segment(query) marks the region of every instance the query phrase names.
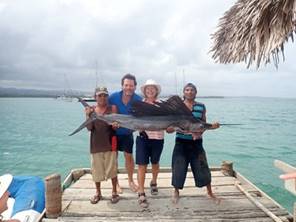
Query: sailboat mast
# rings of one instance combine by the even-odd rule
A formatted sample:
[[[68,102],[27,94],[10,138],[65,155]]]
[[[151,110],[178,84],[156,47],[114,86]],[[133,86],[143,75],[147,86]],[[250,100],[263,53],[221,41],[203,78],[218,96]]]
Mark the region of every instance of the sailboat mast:
[[[98,75],[97,70],[98,66],[98,62],[96,60],[96,68],[95,72],[96,76],[96,81],[95,85],[96,83],[95,88],[98,86]]]

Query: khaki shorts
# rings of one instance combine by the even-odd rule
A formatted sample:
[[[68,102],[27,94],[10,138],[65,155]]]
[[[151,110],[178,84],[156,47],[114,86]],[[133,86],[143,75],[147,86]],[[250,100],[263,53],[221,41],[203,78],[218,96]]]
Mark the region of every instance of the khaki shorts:
[[[107,152],[103,152],[95,153],[91,154],[91,165],[92,175],[94,182],[100,182],[109,179],[109,178],[113,178],[117,176],[117,156],[116,152],[108,151]]]

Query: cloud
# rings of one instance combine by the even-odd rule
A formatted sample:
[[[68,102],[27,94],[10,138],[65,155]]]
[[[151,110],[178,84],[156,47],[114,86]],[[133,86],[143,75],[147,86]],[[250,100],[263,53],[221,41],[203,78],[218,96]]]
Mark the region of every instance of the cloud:
[[[268,96],[295,97],[296,93],[291,83],[294,79],[295,65],[292,60],[296,47],[290,43],[286,46],[286,61],[280,64],[278,71],[271,64],[258,70],[253,67],[248,71],[245,64],[231,64],[227,65],[215,64],[209,53],[211,42],[210,34],[214,32],[219,18],[234,2],[233,0],[217,1],[213,0],[205,1],[188,0],[184,1],[170,1],[166,0],[156,1],[131,1],[54,0],[39,1],[35,0],[7,0],[0,3],[0,33],[1,37],[0,48],[0,86],[5,87],[60,89],[64,87],[64,75],[68,78],[72,89],[92,91],[95,85],[97,69],[99,83],[107,85],[111,90],[120,89],[120,77],[126,73],[132,73],[136,75],[140,84],[149,78],[153,78],[163,85],[164,92],[170,94],[180,90],[185,82],[189,81],[198,84],[201,95],[242,96]]]

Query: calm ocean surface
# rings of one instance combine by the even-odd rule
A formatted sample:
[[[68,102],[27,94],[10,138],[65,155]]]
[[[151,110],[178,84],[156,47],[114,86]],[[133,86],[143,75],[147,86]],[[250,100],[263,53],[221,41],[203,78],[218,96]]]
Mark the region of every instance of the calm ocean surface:
[[[207,152],[208,160],[211,166],[219,166],[223,160],[230,160],[234,162],[234,169],[241,173],[291,212],[293,204],[296,200],[294,196],[284,189],[283,183],[277,176],[281,173],[273,165],[274,159],[280,159],[296,167],[296,99],[256,98],[225,98],[221,99],[201,99],[200,101],[205,103],[207,108],[207,117],[210,122],[217,120],[221,123],[240,123],[245,124],[240,126],[226,126],[214,131],[207,131],[204,135],[204,147]],[[21,175],[37,175],[43,177],[56,172],[60,173],[64,178],[72,168],[89,167],[89,133],[85,130],[71,137],[67,135],[80,125],[84,119],[83,108],[78,102],[66,102],[53,99],[35,98],[0,98],[0,174],[9,173]],[[174,135],[167,135],[163,154],[161,160],[161,166],[170,166],[171,158],[174,141]],[[119,156],[119,166],[124,167],[122,154]]]

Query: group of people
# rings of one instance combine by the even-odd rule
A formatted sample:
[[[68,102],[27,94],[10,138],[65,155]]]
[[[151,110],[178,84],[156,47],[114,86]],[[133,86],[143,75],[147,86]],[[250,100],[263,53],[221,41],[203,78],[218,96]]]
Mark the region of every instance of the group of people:
[[[133,131],[122,127],[116,122],[109,125],[103,121],[98,119],[86,126],[90,133],[90,144],[92,176],[96,187],[96,194],[90,198],[90,202],[94,204],[98,203],[102,198],[101,187],[101,182],[108,179],[112,179],[112,192],[111,203],[116,204],[120,199],[119,195],[122,191],[117,179],[118,157],[118,151],[124,152],[126,170],[128,175],[128,183],[131,190],[138,193],[138,202],[141,207],[146,208],[149,204],[146,198],[144,187],[146,170],[149,163],[152,163],[152,178],[150,182],[150,191],[152,195],[158,195],[157,178],[159,171],[159,163],[164,144],[164,131],[148,131],[138,132],[136,139],[136,161],[134,162],[133,153],[134,140]],[[176,132],[176,137],[175,145],[172,157],[172,185],[175,189],[173,193],[172,202],[177,203],[179,199],[179,189],[182,189],[184,185],[189,163],[194,176],[196,186],[201,187],[206,186],[208,194],[211,198],[217,200],[211,189],[211,173],[207,162],[206,155],[202,143],[202,137],[203,131],[199,133],[184,133]],[[141,101],[152,104],[157,100],[162,87],[153,80],[147,80],[145,84],[140,87],[143,97],[139,96],[135,92],[137,84],[136,77],[130,74],[127,74],[122,77],[121,82],[122,90],[109,95],[107,88],[102,86],[96,88],[95,93],[96,105],[85,109],[86,118],[89,118],[93,111],[101,115],[115,113],[129,115],[129,111],[133,102],[137,101]],[[184,86],[183,93],[183,99],[184,103],[192,113],[195,118],[206,121],[206,109],[205,105],[196,101],[197,89],[194,84],[189,83]],[[135,166],[135,162],[138,166],[137,186],[133,177]],[[174,128],[169,127],[165,132],[170,133],[175,132]],[[212,129],[219,128],[219,123],[212,123]]]
[[[103,121],[98,119],[88,124],[87,128],[90,132],[90,147],[92,176],[95,183],[96,191],[95,195],[89,199],[92,204],[98,203],[102,199],[101,186],[101,182],[111,178],[112,184],[112,189],[111,204],[117,203],[120,199],[119,195],[122,191],[117,179],[118,159],[118,151],[123,151],[125,159],[125,165],[128,175],[128,183],[131,190],[138,193],[138,202],[141,207],[145,208],[149,206],[144,190],[145,178],[148,163],[152,164],[152,178],[150,182],[150,189],[151,195],[158,195],[157,179],[159,171],[159,163],[164,144],[164,131],[146,131],[138,132],[136,139],[136,161],[134,162],[133,153],[134,140],[133,131],[122,127],[116,122],[110,125]],[[37,177],[15,176],[8,174],[0,177],[0,221],[6,220],[11,222],[32,221],[39,217],[45,206],[45,189],[43,180]],[[203,131],[193,133],[186,133],[176,132],[175,145],[172,156],[172,185],[174,188],[172,199],[173,203],[177,203],[179,199],[179,190],[183,189],[189,164],[191,168],[197,188],[206,186],[209,197],[218,202],[221,201],[213,194],[211,186],[211,173],[207,161],[202,139]],[[102,86],[95,89],[96,106],[85,108],[85,114],[88,119],[93,112],[102,115],[116,113],[129,115],[129,111],[133,102],[138,101],[153,104],[158,101],[158,97],[161,91],[161,86],[153,80],[148,80],[140,87],[143,97],[140,96],[135,93],[137,82],[135,76],[126,73],[121,79],[122,90],[109,95],[107,88]],[[187,83],[183,89],[183,102],[192,113],[195,118],[206,122],[206,108],[204,104],[196,101],[197,89],[193,83]],[[135,162],[138,166],[137,185],[133,177],[135,166]],[[165,132],[170,133],[175,132],[174,128],[168,127]],[[212,129],[219,128],[219,123],[212,123]]]

